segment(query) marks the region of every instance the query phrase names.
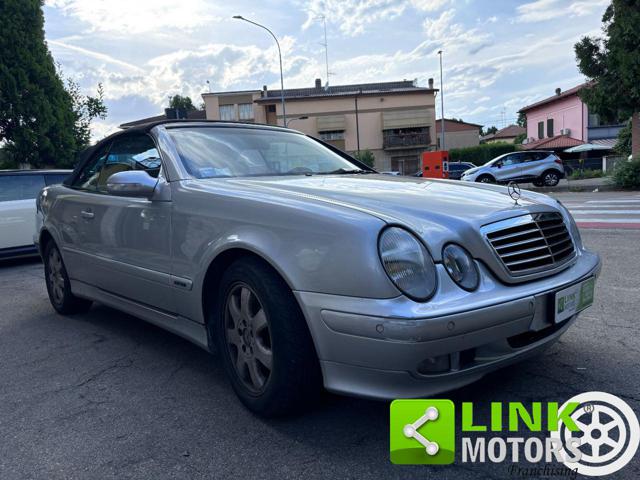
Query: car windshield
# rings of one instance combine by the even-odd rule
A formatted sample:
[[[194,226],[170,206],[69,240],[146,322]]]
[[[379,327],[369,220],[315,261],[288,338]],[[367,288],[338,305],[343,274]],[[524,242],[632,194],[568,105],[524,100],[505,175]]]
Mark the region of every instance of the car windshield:
[[[174,142],[183,163],[190,174],[197,178],[239,177],[260,176],[357,173],[362,171],[357,166],[315,141],[298,133],[252,128],[214,127],[181,127],[167,130]]]

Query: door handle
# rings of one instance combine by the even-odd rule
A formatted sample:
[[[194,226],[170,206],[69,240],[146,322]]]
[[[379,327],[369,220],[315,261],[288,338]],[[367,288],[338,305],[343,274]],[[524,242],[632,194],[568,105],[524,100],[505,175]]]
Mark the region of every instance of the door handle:
[[[86,219],[93,219],[94,217],[94,213],[90,211],[86,211],[84,210],[82,211],[81,212],[81,216]]]

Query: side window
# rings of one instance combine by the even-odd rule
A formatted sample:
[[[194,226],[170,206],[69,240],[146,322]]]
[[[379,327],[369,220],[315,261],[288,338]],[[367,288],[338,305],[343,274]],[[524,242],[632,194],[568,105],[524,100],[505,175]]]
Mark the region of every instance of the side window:
[[[144,170],[152,177],[157,178],[160,170],[161,163],[159,154],[153,142],[149,136],[144,135],[129,135],[115,139],[112,144],[107,157],[100,171],[97,181],[97,188],[101,191],[106,191],[107,180],[113,174],[125,171],[136,170]]]
[[[99,174],[106,160],[109,147],[108,143],[94,154],[94,155],[88,162],[75,180],[72,186],[76,188],[88,190],[96,190]]]
[[[512,154],[503,158],[501,162],[503,166],[509,166],[514,164],[517,163],[516,160],[516,154]]]
[[[0,202],[20,200],[35,199],[40,190],[45,186],[43,175],[8,175],[6,176],[0,176]]]
[[[541,121],[539,122],[538,123],[538,139],[543,139],[544,137],[544,123],[545,122]]]

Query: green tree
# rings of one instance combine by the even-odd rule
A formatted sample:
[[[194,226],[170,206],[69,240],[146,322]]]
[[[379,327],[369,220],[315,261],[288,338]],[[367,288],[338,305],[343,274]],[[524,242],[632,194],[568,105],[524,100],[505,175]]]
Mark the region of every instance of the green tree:
[[[372,168],[374,167],[375,159],[375,157],[373,153],[369,150],[361,150],[360,152],[356,152],[354,155],[355,158],[368,166]]]
[[[481,136],[485,136],[491,134],[495,134],[498,130],[496,126],[493,126],[489,127],[485,130],[481,128],[481,133],[480,131]]]
[[[617,140],[614,149],[616,152],[625,157],[629,156],[631,154],[632,146],[632,140],[631,136],[632,134],[631,121],[628,121],[626,125],[622,128],[618,134]]]
[[[71,78],[66,78],[66,89],[72,101],[72,106],[75,118],[74,125],[74,136],[78,150],[86,148],[90,145],[91,137],[91,123],[95,118],[105,119],[107,114],[108,109],[104,103],[104,90],[101,83],[98,84],[96,96],[92,96],[83,94],[78,83]]]
[[[169,104],[169,108],[179,108],[184,109],[188,111],[193,110],[197,110],[189,96],[173,95],[175,96],[170,97]]]
[[[518,144],[519,145],[523,143],[523,142],[527,137],[526,133],[522,133],[515,137],[514,142],[514,144]]]
[[[1,0],[0,5],[0,16],[2,26],[0,30],[0,141],[15,163],[28,164],[35,167],[49,165],[67,166],[73,163],[77,147],[74,135],[75,116],[71,98],[57,74],[53,60],[44,39],[44,19],[42,11],[43,0]]]
[[[593,112],[608,118],[627,118],[634,115],[633,135],[639,134],[640,126],[634,123],[640,121],[640,44],[640,2],[636,0],[613,0],[603,15],[603,38],[584,37],[574,46],[579,69],[591,82],[588,88],[582,89],[580,96]],[[635,138],[633,144],[640,145],[640,139]]]
[[[521,127],[526,128],[527,127],[527,123],[526,114],[523,112],[518,112],[517,125]]]

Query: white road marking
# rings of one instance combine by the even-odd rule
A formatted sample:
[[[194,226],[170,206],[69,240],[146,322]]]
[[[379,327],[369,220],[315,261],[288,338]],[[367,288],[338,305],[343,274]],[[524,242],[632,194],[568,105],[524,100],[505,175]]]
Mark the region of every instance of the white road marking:
[[[582,210],[570,209],[570,212],[575,215],[594,214],[606,214],[627,215],[640,215],[640,210]]]
[[[619,203],[615,204],[611,203],[601,204],[589,204],[591,205],[572,203],[564,203],[563,205],[569,209],[576,208],[640,208],[640,202],[635,202],[630,204],[621,204]]]
[[[640,223],[640,219],[630,219],[622,218],[618,219],[606,218],[580,218],[576,219],[577,223],[626,223],[633,224]]]
[[[585,202],[585,203],[592,204],[613,203],[636,203],[640,204],[640,199],[635,198],[633,199],[623,199],[615,200],[611,199],[607,200],[590,200]]]

